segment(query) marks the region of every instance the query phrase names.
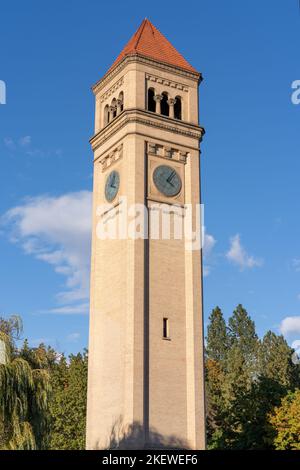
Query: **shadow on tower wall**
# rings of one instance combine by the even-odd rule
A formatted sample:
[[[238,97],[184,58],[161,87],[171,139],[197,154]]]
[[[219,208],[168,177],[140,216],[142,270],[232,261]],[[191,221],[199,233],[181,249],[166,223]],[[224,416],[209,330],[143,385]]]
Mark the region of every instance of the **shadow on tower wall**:
[[[112,427],[108,441],[107,449],[112,450],[118,450],[159,449],[189,449],[186,442],[174,435],[166,436],[162,435],[154,430],[152,430],[145,436],[144,428],[140,423],[136,422],[130,425],[125,426],[121,418],[119,418]]]

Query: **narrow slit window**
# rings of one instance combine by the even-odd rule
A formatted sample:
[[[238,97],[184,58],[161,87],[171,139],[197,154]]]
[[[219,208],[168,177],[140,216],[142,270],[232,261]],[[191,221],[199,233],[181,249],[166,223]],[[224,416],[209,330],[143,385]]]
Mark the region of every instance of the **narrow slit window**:
[[[163,338],[165,339],[169,339],[169,319],[167,318],[163,318]]]

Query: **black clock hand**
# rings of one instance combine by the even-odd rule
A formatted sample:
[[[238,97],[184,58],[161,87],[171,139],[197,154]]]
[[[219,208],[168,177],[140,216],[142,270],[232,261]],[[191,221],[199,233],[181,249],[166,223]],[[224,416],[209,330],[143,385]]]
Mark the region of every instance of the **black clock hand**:
[[[172,171],[172,172],[169,176],[166,181],[173,186],[175,186],[171,183],[173,182],[171,182],[175,175],[175,171]]]
[[[112,186],[110,187],[116,189],[116,186],[114,185],[115,181],[115,175],[113,175],[113,178],[110,186]]]

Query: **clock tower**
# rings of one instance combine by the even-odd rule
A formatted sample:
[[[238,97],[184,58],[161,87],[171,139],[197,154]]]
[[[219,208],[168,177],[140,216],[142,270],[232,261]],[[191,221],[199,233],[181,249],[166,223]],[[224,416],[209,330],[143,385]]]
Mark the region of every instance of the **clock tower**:
[[[95,115],[95,131],[91,144],[94,154],[94,169],[89,358],[87,417],[87,449],[121,448],[182,447],[197,449],[205,449],[205,414],[203,348],[201,233],[199,229],[200,207],[200,155],[199,146],[204,130],[198,123],[198,87],[202,75],[194,69],[149,20],[145,19],[103,78],[93,88],[96,102]],[[169,218],[169,224],[162,223],[166,213]]]

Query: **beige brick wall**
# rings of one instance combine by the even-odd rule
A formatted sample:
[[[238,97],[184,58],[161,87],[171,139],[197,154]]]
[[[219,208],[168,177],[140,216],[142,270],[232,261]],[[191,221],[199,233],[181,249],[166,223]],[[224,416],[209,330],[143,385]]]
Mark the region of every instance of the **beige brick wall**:
[[[187,154],[186,161],[181,163],[183,171],[183,201],[195,204],[199,201],[199,162],[198,141],[202,131],[198,128],[197,81],[187,74],[160,64],[155,65],[131,60],[96,87],[95,135],[91,141],[94,152],[93,235],[91,271],[91,294],[87,429],[87,448],[107,448],[112,427],[120,418],[125,426],[137,422],[143,427],[147,425],[147,416],[149,410],[149,427],[166,437],[173,435],[193,448],[205,448],[203,374],[202,297],[200,252],[187,252],[184,240],[150,240],[148,252],[144,240],[99,240],[96,236],[96,229],[99,218],[96,214],[96,207],[104,201],[104,188],[106,177],[112,169],[117,169],[122,177],[118,196],[127,196],[127,203],[144,203],[148,185],[145,177],[148,167],[146,151],[147,142],[154,142],[162,146],[172,146]],[[150,83],[159,90],[181,95],[183,99],[184,122],[180,122],[145,111],[146,90]],[[122,90],[124,94],[124,112],[103,129],[103,110]],[[170,341],[162,339],[162,327],[163,317],[169,318],[170,332]],[[108,156],[122,144],[122,155],[115,161]],[[145,346],[149,348],[145,356]]]

